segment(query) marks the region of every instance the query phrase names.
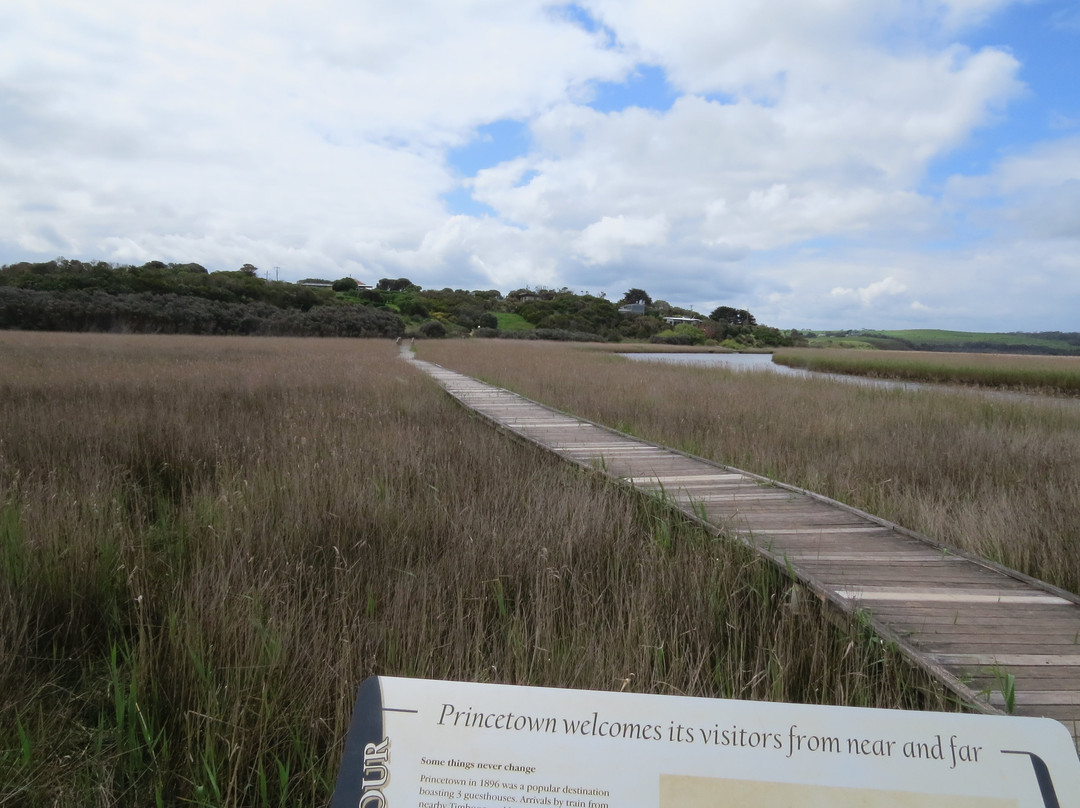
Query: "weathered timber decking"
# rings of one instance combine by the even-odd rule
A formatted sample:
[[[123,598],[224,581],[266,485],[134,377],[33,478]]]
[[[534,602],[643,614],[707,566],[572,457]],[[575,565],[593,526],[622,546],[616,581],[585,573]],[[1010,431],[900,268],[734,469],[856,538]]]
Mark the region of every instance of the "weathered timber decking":
[[[896,643],[909,658],[936,676],[965,701],[987,712],[1004,711],[1003,674],[1015,675],[1015,715],[1052,717],[1064,723],[1076,741],[1080,732],[1080,598],[996,564],[947,549],[929,539],[827,498],[637,439],[544,406],[500,388],[420,360],[402,350],[402,355],[435,378],[452,397],[501,428],[579,464],[644,490],[662,494],[684,512],[742,539],[796,576],[808,588],[844,612],[862,611],[880,635]]]

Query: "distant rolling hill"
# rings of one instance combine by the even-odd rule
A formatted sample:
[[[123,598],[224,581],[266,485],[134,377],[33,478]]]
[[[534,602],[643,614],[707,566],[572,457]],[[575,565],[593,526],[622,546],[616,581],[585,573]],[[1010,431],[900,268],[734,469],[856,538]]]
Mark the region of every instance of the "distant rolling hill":
[[[837,332],[816,332],[810,340],[810,344],[825,347],[866,347],[887,350],[904,350],[1011,353],[1057,355],[1080,355],[1080,333],[1052,332],[1022,333],[992,333],[937,330],[860,330]]]

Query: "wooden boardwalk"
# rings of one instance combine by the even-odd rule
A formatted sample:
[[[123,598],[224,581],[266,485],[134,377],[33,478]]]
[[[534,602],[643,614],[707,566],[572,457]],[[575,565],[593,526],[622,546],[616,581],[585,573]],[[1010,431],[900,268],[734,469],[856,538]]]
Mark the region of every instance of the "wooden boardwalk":
[[[638,439],[540,405],[510,392],[415,358],[404,349],[402,355],[435,378],[452,396],[499,427],[577,463],[644,490],[662,494],[688,514],[740,538],[790,571],[815,593],[845,612],[861,611],[881,637],[895,642],[910,659],[940,679],[965,701],[987,712],[1005,712],[1008,675],[1015,676],[1014,714],[1051,717],[1063,723],[1077,740],[1080,729],[1080,598],[1001,566],[947,549],[929,539],[823,497]]]

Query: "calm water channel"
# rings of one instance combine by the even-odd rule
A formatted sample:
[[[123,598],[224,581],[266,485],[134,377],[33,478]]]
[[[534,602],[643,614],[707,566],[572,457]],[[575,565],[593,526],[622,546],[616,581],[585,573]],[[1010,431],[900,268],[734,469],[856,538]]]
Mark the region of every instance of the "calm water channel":
[[[646,361],[709,367],[718,367],[751,372],[768,372],[807,378],[825,378],[858,385],[887,389],[922,390],[937,390],[955,393],[974,394],[1001,400],[1073,407],[1080,405],[1080,399],[1013,392],[968,386],[907,382],[878,379],[852,375],[815,372],[772,363],[772,354],[642,353],[619,354],[635,361]]]
[[[771,354],[701,353],[625,353],[620,355],[635,361],[648,361],[710,367],[719,367],[743,371],[770,372],[807,378],[827,378],[865,386],[899,389],[918,389],[923,386],[916,383],[885,380],[850,375],[814,372],[773,363]]]

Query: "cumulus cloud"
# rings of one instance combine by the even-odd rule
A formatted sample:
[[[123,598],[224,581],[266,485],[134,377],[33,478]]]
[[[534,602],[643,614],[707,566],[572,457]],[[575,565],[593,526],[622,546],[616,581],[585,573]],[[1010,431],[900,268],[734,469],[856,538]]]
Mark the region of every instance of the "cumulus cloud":
[[[1001,160],[986,174],[974,177],[953,177],[948,184],[945,199],[951,209],[963,212],[963,221],[988,234],[986,240],[1001,249],[1010,249],[1021,243],[1057,242],[1061,251],[1067,251],[1070,241],[1074,249],[1080,242],[1080,137],[1073,136],[1040,144],[1026,152],[1009,156]]]
[[[951,179],[950,189],[957,196],[979,196],[987,194],[1009,194],[1037,188],[1051,187],[1073,180],[1080,179],[1080,136],[1071,136],[1039,144],[1022,153],[1010,155],[998,161],[989,174],[976,177],[957,176]]]
[[[852,297],[856,299],[864,306],[869,306],[874,304],[876,300],[884,295],[897,295],[907,290],[906,285],[896,280],[891,275],[871,284],[859,289],[835,287],[829,293],[834,297],[843,298]]]
[[[668,223],[663,215],[646,218],[619,216],[613,217],[606,216],[583,229],[578,241],[578,250],[587,263],[606,263],[621,257],[625,247],[656,245],[662,244],[666,238],[669,228]]]
[[[9,190],[0,200],[7,225],[0,224],[0,240],[40,245],[42,221],[52,223],[66,249],[90,254],[123,240],[135,240],[150,252],[171,244],[183,251],[210,236],[221,245],[222,260],[232,260],[229,244],[239,233],[267,246],[259,252],[272,261],[274,252],[308,255],[311,262],[341,263],[348,255],[321,255],[332,234],[348,233],[357,249],[370,244],[412,249],[447,217],[441,198],[456,182],[444,162],[445,148],[466,142],[477,125],[494,118],[526,114],[560,101],[590,79],[615,79],[631,67],[625,57],[606,48],[592,35],[552,15],[541,3],[497,4],[470,1],[402,4],[325,2],[302,6],[293,3],[195,2],[182,8],[116,0],[91,5],[51,1],[7,4],[0,78],[0,103],[8,113],[0,126],[0,174]]]

